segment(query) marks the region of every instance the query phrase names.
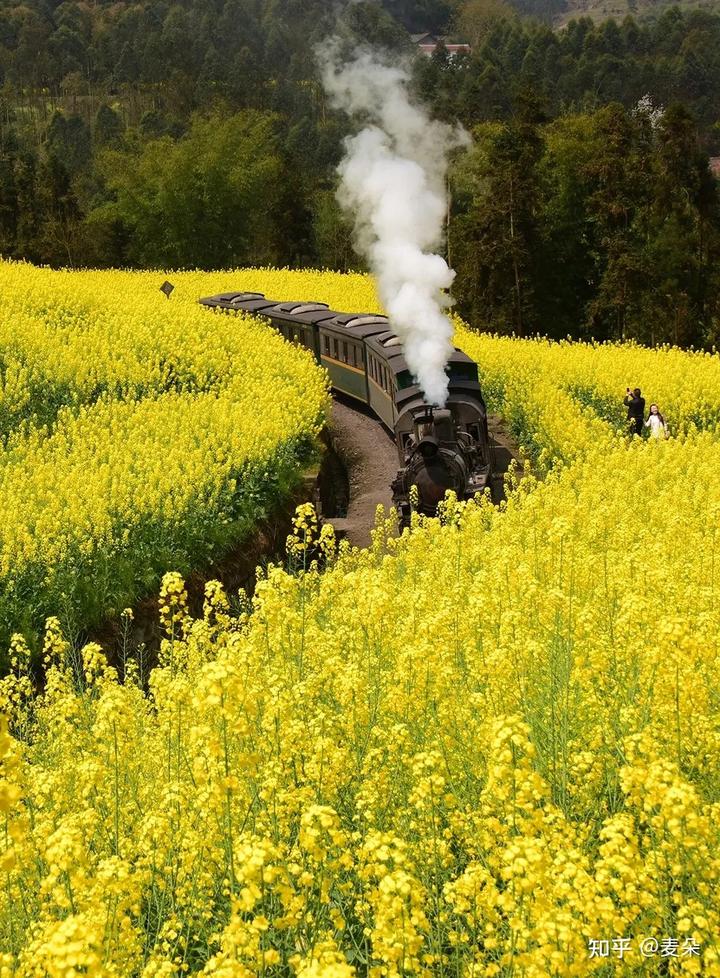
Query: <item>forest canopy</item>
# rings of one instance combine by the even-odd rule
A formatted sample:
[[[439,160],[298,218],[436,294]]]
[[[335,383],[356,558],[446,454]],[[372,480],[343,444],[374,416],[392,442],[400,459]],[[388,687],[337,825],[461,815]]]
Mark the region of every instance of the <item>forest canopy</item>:
[[[720,154],[720,15],[670,8],[654,21],[574,19],[560,31],[525,13],[549,17],[551,7],[521,10],[501,0],[394,0],[350,4],[338,22],[318,0],[200,0],[94,3],[0,0],[0,254],[58,266],[213,267],[252,263],[360,267],[349,227],[335,200],[336,169],[348,120],[330,109],[319,82],[314,50],[333,31],[413,59],[415,89],[439,118],[464,124],[475,136],[474,149],[454,161],[448,247],[462,312],[480,327],[555,335],[634,336],[645,341],[711,344],[717,340],[720,211],[708,157]],[[471,53],[450,58],[442,42],[431,58],[418,53],[412,35],[427,31],[472,43]]]

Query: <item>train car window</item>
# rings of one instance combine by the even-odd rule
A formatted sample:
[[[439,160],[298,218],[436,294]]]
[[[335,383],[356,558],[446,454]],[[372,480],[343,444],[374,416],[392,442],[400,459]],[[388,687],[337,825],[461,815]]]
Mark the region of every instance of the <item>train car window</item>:
[[[451,380],[477,382],[478,378],[477,368],[476,364],[470,363],[449,363],[446,369],[446,373]]]
[[[342,341],[342,354],[343,354],[342,358],[345,363],[349,363],[348,349],[348,345],[346,341]]]
[[[374,357],[370,354],[369,361],[369,369],[370,375],[373,380],[375,379],[375,361]]]
[[[323,334],[323,350],[326,355],[329,355],[330,351],[330,343],[328,334]]]
[[[409,370],[403,370],[398,373],[396,378],[397,382],[397,386],[399,390],[405,389],[414,385],[415,383],[413,376]]]

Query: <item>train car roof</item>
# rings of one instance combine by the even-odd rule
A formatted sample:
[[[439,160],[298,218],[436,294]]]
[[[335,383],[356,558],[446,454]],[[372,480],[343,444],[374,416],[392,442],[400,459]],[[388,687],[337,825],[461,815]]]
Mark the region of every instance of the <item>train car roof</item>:
[[[220,294],[198,300],[201,304],[211,307],[218,307],[253,313],[260,313],[265,309],[276,304],[274,300],[268,299],[261,293],[242,293],[235,292]]]
[[[337,313],[336,318],[338,324],[346,327],[353,328],[369,325],[388,325],[388,317],[379,314],[369,313]]]
[[[383,320],[378,321],[373,317],[360,317],[341,315],[336,315],[330,320],[326,320],[321,323],[322,328],[331,330],[339,335],[348,336],[358,340],[363,340],[387,329],[387,321]]]
[[[200,299],[199,303],[206,304],[210,302],[218,303],[223,302],[228,303],[245,299],[266,299],[264,293],[250,292],[236,292],[223,293]]]
[[[243,292],[225,293],[201,299],[200,303],[206,306],[240,310],[285,322],[297,322],[309,324],[336,316],[337,312],[328,308],[327,304],[299,300],[279,302],[268,298],[261,293]]]
[[[376,355],[385,360],[396,374],[403,369],[409,369],[405,366],[400,366],[400,360],[404,363],[404,358],[402,344],[399,338],[390,331],[374,335],[367,340],[368,345]],[[475,364],[474,360],[458,348],[454,348],[448,360],[449,363],[470,363]]]
[[[274,304],[273,309],[283,313],[294,313],[298,314],[310,312],[328,310],[328,304],[315,302],[305,302],[297,300],[295,301],[285,301]]]
[[[319,303],[280,303],[263,310],[262,314],[272,320],[291,323],[298,322],[309,325],[322,322],[335,317],[337,313],[325,304]]]
[[[324,303],[310,303],[299,300],[278,302],[267,298],[261,293],[251,292],[229,292],[201,299],[200,303],[207,306],[237,309],[280,321],[308,324],[318,323],[325,329],[365,341],[377,356],[386,362],[389,368],[396,374],[408,369],[403,353],[401,341],[389,328],[389,319],[384,315],[366,312],[348,313],[332,310]],[[454,363],[476,363],[471,357],[455,347],[448,361]]]

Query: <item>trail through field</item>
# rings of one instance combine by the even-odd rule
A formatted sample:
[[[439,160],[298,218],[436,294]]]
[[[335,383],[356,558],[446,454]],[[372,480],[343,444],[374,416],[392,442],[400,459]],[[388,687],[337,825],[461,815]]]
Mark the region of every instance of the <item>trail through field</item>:
[[[335,396],[333,400],[332,417],[330,427],[333,446],[347,469],[349,485],[349,503],[346,519],[332,521],[337,528],[343,531],[351,544],[364,547],[370,544],[370,534],[375,524],[376,507],[381,503],[388,512],[392,504],[391,483],[398,471],[399,461],[394,441],[375,417]]]
[[[519,448],[517,442],[512,435],[504,418],[498,415],[488,415],[488,423],[489,433],[493,450],[493,467],[497,477],[497,482],[503,484],[503,493],[501,498],[505,498],[504,482],[505,476],[513,459],[519,461]],[[522,462],[518,474],[522,475]],[[496,502],[498,497],[494,496]]]

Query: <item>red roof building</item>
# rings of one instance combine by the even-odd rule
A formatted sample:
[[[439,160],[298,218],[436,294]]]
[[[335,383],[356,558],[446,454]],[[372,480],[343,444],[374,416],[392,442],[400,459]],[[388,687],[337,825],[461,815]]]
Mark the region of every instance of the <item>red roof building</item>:
[[[469,53],[471,50],[470,45],[465,43],[449,43],[442,38],[430,33],[412,35],[412,39],[422,53],[428,56],[432,56],[442,42],[450,57],[454,57],[460,53]]]

